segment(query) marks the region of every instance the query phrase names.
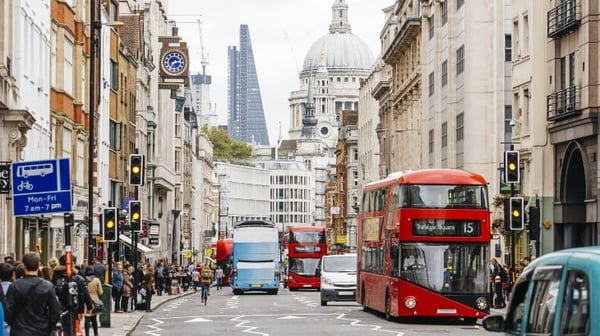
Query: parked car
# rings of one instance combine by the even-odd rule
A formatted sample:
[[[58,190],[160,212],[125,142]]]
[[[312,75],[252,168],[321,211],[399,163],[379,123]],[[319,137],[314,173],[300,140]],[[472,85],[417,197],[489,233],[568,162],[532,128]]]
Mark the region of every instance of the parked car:
[[[600,336],[600,295],[592,295],[594,290],[600,287],[600,246],[568,249],[553,252],[538,258],[528,265],[514,284],[510,299],[505,316],[494,315],[483,318],[482,325],[486,330],[496,332],[503,332],[507,335],[577,335]]]
[[[357,254],[343,254],[341,255],[327,255],[323,256],[316,270],[317,276],[320,276],[320,291],[321,305],[326,306],[329,301],[356,301],[357,269]]]

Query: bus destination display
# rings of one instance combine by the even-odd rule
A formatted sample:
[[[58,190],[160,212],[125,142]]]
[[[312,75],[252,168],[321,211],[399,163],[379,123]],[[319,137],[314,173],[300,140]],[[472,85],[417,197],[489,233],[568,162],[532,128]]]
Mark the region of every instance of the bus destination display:
[[[468,236],[475,237],[480,235],[480,228],[481,224],[479,221],[469,220],[443,220],[445,219],[433,220],[420,219],[413,221],[412,230],[414,236]]]

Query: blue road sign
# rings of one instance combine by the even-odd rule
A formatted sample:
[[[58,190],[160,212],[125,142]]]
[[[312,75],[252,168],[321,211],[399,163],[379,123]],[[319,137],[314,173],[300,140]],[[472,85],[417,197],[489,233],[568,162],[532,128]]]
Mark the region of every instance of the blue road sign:
[[[14,216],[23,216],[52,213],[61,213],[70,212],[72,208],[72,201],[70,171],[70,160],[66,158],[53,160],[33,161],[13,163],[11,166],[13,201],[13,212]]]

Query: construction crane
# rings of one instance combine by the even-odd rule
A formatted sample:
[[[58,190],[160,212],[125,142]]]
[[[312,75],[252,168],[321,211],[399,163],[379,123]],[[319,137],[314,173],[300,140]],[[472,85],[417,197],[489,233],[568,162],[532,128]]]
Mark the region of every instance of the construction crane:
[[[206,67],[208,64],[208,57],[206,52],[205,51],[202,34],[202,22],[199,18],[197,21],[198,24],[199,34],[201,56],[202,74],[206,76]]]

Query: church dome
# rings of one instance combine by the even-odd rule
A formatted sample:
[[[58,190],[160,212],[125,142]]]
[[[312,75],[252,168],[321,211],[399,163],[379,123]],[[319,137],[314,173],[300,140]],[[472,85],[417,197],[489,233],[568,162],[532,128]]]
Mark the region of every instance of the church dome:
[[[325,64],[328,71],[351,70],[366,70],[370,69],[374,61],[372,52],[366,43],[357,36],[349,32],[333,32],[319,38],[311,47],[306,55],[303,66],[302,73],[309,73],[313,70],[316,71],[321,62],[321,57],[325,57]]]
[[[357,36],[351,33],[351,28],[348,19],[348,6],[345,0],[335,0],[332,9],[332,19],[329,28],[329,33],[318,39],[311,47],[305,57],[301,76],[306,76],[312,72],[316,72],[319,68],[325,66],[328,72],[368,71],[371,67],[374,61],[372,52],[367,44]]]

